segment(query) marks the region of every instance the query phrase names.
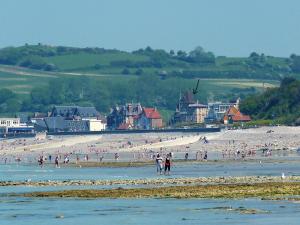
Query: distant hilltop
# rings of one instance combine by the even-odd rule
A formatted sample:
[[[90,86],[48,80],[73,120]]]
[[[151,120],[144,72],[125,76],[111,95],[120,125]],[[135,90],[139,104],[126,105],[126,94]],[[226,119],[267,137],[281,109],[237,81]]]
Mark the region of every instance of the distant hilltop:
[[[201,78],[233,78],[256,79],[264,79],[279,80],[283,76],[299,76],[300,72],[300,56],[293,54],[288,58],[284,58],[269,56],[253,52],[247,57],[235,57],[215,56],[212,52],[206,51],[201,47],[196,47],[192,52],[186,52],[181,50],[177,51],[171,50],[168,52],[164,50],[148,47],[131,52],[127,52],[114,49],[94,48],[82,48],[59,46],[52,46],[40,44],[36,45],[26,45],[19,47],[9,47],[0,49],[0,64],[18,66],[32,69],[45,71],[84,72],[103,74],[109,74],[140,75],[144,73],[158,75],[164,78],[168,77]]]

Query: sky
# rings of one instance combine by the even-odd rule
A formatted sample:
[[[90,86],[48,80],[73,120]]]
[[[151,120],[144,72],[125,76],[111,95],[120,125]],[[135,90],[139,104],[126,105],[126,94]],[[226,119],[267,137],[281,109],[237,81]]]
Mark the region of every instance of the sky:
[[[42,44],[72,46],[77,47],[99,47],[131,51],[148,46],[157,49],[190,51],[197,46],[202,46],[205,50],[214,52],[217,56],[247,56],[253,51],[269,55],[286,57],[293,53],[300,54],[300,0],[295,0],[0,0],[0,48],[11,46],[42,43]]]

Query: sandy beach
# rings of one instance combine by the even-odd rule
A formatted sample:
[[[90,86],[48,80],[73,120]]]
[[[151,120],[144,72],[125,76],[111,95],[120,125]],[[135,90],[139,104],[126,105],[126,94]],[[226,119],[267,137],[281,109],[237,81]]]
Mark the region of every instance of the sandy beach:
[[[42,155],[58,154],[69,155],[80,155],[89,154],[91,161],[97,161],[101,155],[118,153],[121,157],[117,160],[130,160],[134,159],[145,160],[150,160],[153,154],[159,152],[163,155],[170,152],[179,155],[184,153],[188,153],[194,157],[200,152],[201,154],[206,151],[208,155],[215,154],[225,157],[231,158],[236,156],[237,152],[247,155],[265,148],[273,152],[277,150],[295,151],[300,145],[300,127],[291,127],[282,126],[278,127],[267,127],[239,130],[226,130],[216,133],[159,133],[137,134],[114,134],[96,135],[74,136],[61,136],[38,138],[11,140],[2,140],[0,153],[3,158],[8,157],[33,158]]]

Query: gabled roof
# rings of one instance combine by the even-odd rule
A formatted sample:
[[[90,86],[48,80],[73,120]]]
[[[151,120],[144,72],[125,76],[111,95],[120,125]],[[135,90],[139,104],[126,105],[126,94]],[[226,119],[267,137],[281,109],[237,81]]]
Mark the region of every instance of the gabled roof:
[[[138,114],[142,113],[142,107],[140,103],[127,103],[124,108],[125,112],[125,115],[127,116],[131,116],[140,115]]]
[[[238,109],[236,107],[232,106],[231,106],[227,112],[226,114],[229,115],[233,116],[234,115],[238,113],[240,113]]]
[[[81,116],[82,117],[96,117],[100,115],[95,108],[96,107],[77,107],[77,115]]]
[[[239,112],[239,113],[233,116],[232,119],[234,122],[242,122],[251,121],[251,120],[250,116],[246,115],[244,115]]]
[[[193,93],[190,91],[186,91],[183,96],[181,100],[187,104],[191,104],[195,103],[194,96],[193,98]]]
[[[227,112],[226,112],[224,116],[224,120],[228,120],[229,118],[230,116],[232,120],[234,122],[244,122],[251,121],[251,120],[250,116],[246,115],[244,115],[235,107],[233,106],[229,108]]]
[[[55,106],[52,111],[51,117],[61,116],[62,117],[72,117],[76,116],[85,117],[96,117],[100,116],[100,115],[95,108],[96,107],[88,107],[70,106]]]
[[[151,119],[161,119],[161,116],[158,111],[154,108],[143,108],[143,111],[146,117],[146,118]]]

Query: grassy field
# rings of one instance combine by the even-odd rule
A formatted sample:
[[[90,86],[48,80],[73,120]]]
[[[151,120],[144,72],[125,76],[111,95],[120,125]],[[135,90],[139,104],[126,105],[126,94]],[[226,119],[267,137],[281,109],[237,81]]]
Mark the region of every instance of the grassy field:
[[[29,94],[33,87],[40,87],[47,84],[50,79],[55,79],[59,77],[70,77],[87,76],[93,79],[102,81],[103,82],[130,82],[139,78],[135,75],[122,75],[100,74],[71,73],[47,72],[37,71],[20,68],[16,67],[0,66],[0,88],[7,88],[13,91],[18,94],[25,95]],[[243,79],[200,79],[199,90],[200,90],[199,95],[201,95],[201,92],[205,92],[209,93],[210,97],[218,96],[223,94],[230,93],[230,91],[234,91],[236,89],[246,90],[252,87],[259,91],[263,89],[263,82],[265,88],[278,86],[280,82],[274,81],[267,81]],[[196,80],[194,79],[181,79],[180,82],[182,82],[182,86],[188,89],[194,87]],[[173,78],[159,81],[164,83],[172,89],[172,83],[179,81]]]
[[[146,61],[150,59],[146,56],[139,56],[126,53],[116,53],[96,54],[80,53],[78,54],[49,57],[45,57],[45,61],[53,63],[58,66],[61,70],[66,71],[75,70],[79,70],[92,68],[97,64],[101,66],[109,66],[112,61],[129,60],[134,62],[141,61]]]

